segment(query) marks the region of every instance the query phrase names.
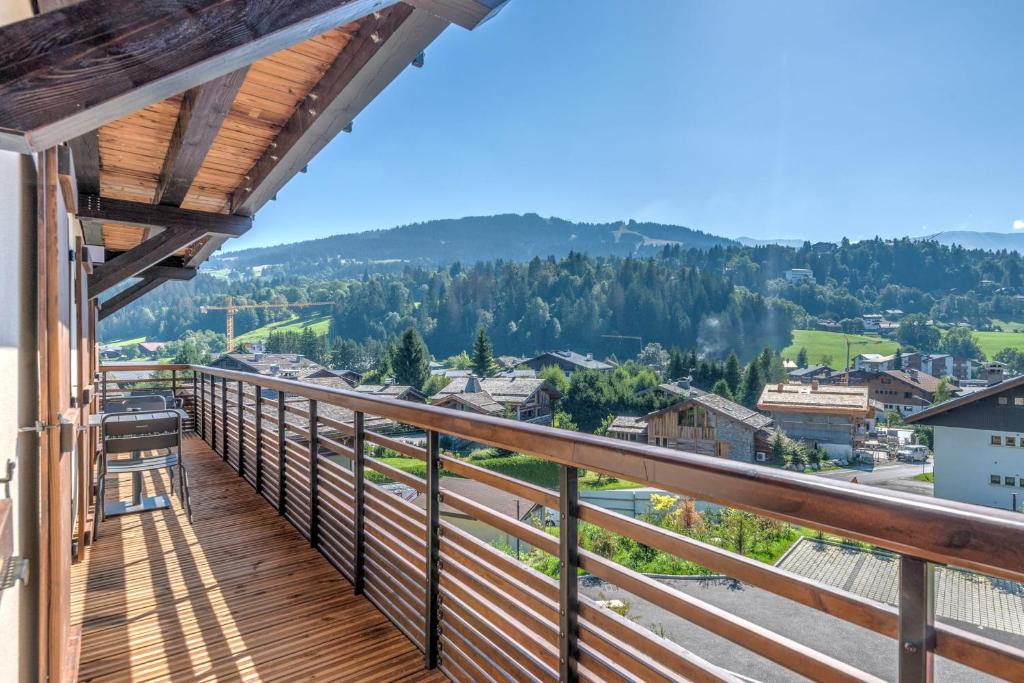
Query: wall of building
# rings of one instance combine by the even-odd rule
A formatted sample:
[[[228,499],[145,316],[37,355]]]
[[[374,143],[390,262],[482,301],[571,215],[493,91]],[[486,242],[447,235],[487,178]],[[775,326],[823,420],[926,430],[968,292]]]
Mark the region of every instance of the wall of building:
[[[0,498],[13,500],[13,554],[30,560],[30,579],[27,586],[20,583],[0,593],[0,683],[37,680],[38,583],[32,579],[38,567],[39,525],[38,440],[34,432],[18,432],[20,427],[34,424],[38,413],[35,356],[36,345],[35,288],[35,238],[36,232],[35,167],[33,157],[0,151],[0,240],[5,245],[0,254],[0,352],[0,474],[5,474],[8,461],[15,462],[14,479],[7,487],[0,486]],[[0,24],[6,23],[3,15],[12,7],[0,7]]]
[[[853,451],[852,444],[855,429],[849,418],[841,415],[833,415],[814,413],[802,413],[772,412],[771,415],[775,421],[775,426],[781,429],[791,438],[807,442],[812,444],[816,443],[827,451],[831,456],[847,458],[851,456]]]
[[[738,422],[719,417],[716,426],[716,440],[729,443],[729,455],[730,459],[748,462],[754,462],[754,433],[750,428]]]
[[[934,457],[935,497],[1011,510],[1015,493],[1018,511],[1024,506],[1024,448],[1021,443],[1024,433],[955,427],[936,426],[934,432]],[[1012,437],[1014,445],[991,445],[992,436],[998,436],[1003,444]],[[1000,484],[991,483],[992,476],[999,476]],[[1012,478],[1012,485],[1007,483],[1007,477]]]

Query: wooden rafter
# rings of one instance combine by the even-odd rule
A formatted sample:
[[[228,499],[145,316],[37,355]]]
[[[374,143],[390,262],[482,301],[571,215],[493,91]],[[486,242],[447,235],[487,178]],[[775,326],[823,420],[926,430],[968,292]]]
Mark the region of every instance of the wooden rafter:
[[[162,278],[166,280],[172,280],[185,281],[193,279],[198,272],[196,268],[189,267],[157,264],[148,268],[140,274],[140,277],[147,278]]]
[[[498,12],[507,0],[406,0],[410,5],[432,13],[450,22],[471,30],[475,28]]]
[[[448,26],[448,22],[430,13],[399,4],[387,11],[361,22],[357,33],[285,124],[273,144],[246,174],[247,181],[234,194],[231,201],[232,213],[252,215],[278,192],[292,176],[304,168],[321,149],[355,118],[358,113]]]
[[[129,113],[239,69],[274,52],[393,4],[395,0],[306,0],[302,2],[268,2],[260,0],[154,0],[112,3],[108,0],[86,0],[0,28],[0,148],[22,152],[37,151],[84,134]]]
[[[101,266],[96,266],[94,275],[90,278],[89,287],[90,296],[94,297],[108,290],[124,280],[134,277],[206,235],[206,230],[194,229],[168,229],[146,240],[131,250],[122,253]]]
[[[199,229],[205,232],[230,237],[240,236],[251,228],[252,218],[247,216],[218,214],[214,213],[98,197],[90,195],[82,198],[77,216],[81,220],[87,222],[111,223],[145,227],[154,227],[184,229]]]
[[[249,67],[245,67],[185,92],[154,195],[154,203],[180,206],[184,200],[245,78]]]
[[[119,292],[101,304],[99,315],[99,319],[101,320],[116,312],[166,282],[166,278],[158,277],[149,277],[141,280],[137,283]]]

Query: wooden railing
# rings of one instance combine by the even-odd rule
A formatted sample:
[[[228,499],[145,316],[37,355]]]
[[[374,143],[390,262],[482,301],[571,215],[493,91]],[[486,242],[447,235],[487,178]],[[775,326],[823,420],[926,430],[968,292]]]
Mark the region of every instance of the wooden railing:
[[[947,564],[1017,581],[1024,580],[1024,516],[606,438],[235,371],[194,366],[195,430],[374,604],[423,649],[427,666],[438,666],[453,680],[738,680],[734,674],[578,594],[577,567],[797,673],[816,680],[877,680],[865,672],[577,546],[577,522],[585,521],[891,638],[901,681],[930,681],[935,654],[1007,680],[1024,680],[1024,651],[935,620],[934,565]],[[899,608],[893,608],[641,521],[578,501],[578,469],[591,470],[866,542],[901,554]],[[539,456],[560,465],[561,487],[555,492],[443,454],[438,447],[441,434]],[[559,511],[558,537],[443,488],[440,468]],[[440,518],[442,503],[560,559],[560,578],[557,582]],[[382,417],[426,430],[426,449],[364,428],[367,416]],[[369,442],[426,462],[426,479],[413,476],[366,455]],[[367,469],[411,487],[425,496],[425,510],[396,496],[365,478]],[[353,411],[331,417],[332,406]]]

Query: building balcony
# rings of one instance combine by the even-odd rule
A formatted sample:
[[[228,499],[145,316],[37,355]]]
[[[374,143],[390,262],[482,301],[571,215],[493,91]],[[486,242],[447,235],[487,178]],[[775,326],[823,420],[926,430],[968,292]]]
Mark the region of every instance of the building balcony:
[[[1006,542],[1024,536],[1021,516],[632,443],[256,375],[207,367],[177,366],[173,383],[196,424],[185,453],[194,511],[193,524],[176,508],[106,521],[74,574],[73,616],[82,627],[81,680],[307,680],[743,680],[742,661],[763,661],[772,680],[932,680],[1024,679],[1024,652],[1011,642],[936,617],[935,566],[954,566],[1013,581],[1024,580],[1024,544]],[[579,500],[576,478],[585,469],[851,538],[897,554],[899,604],[893,607]],[[703,566],[770,597],[809,625],[805,632],[739,604],[725,608],[673,583],[634,571],[578,546],[578,524],[594,525]],[[442,434],[534,455],[559,464],[562,483],[554,491],[499,474],[440,451]],[[445,487],[440,468],[550,510],[560,526],[557,535]],[[564,563],[557,580],[533,570],[515,556],[482,542],[445,518],[441,508],[472,518]],[[658,607],[681,640],[620,615],[587,588],[592,578],[632,601]],[[365,429],[371,416],[411,425],[426,432],[426,446]],[[380,446],[427,463],[425,479],[403,472],[374,456]],[[167,388],[168,379],[116,383],[102,373],[108,395],[134,387]],[[868,660],[852,661],[842,639],[868,637],[872,650]],[[377,484],[383,476],[422,497],[414,503]],[[326,417],[328,404],[352,411],[349,421]],[[165,478],[154,477],[146,485],[159,493]]]

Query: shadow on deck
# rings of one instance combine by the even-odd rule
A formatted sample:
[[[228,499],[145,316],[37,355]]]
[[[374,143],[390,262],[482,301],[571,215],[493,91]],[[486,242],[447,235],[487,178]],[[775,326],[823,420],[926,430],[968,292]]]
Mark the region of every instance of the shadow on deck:
[[[445,681],[440,671],[424,671],[421,651],[364,597],[355,595],[351,585],[286,521],[197,437],[185,441],[185,458],[191,481],[194,524],[190,526],[175,498],[173,509],[108,519],[101,524],[100,537],[73,571],[72,622],[83,625],[79,681],[224,680]],[[129,477],[109,478],[108,499],[128,496]],[[167,476],[146,478],[147,492],[165,492]]]

